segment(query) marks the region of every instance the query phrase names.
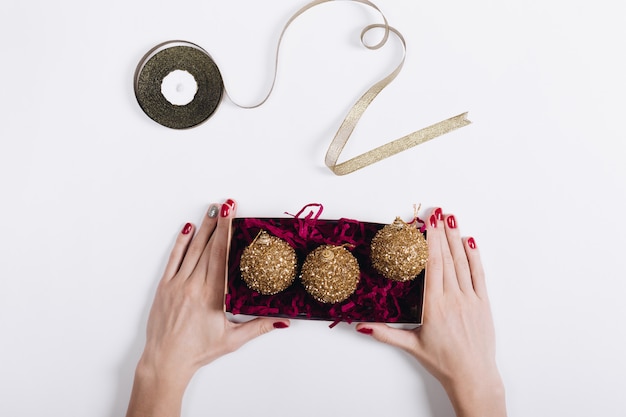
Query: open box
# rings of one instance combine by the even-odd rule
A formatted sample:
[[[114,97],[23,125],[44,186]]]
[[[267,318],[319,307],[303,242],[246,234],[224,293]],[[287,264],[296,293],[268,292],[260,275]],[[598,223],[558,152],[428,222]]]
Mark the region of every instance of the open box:
[[[397,323],[420,325],[422,321],[424,289],[424,271],[411,281],[399,282],[385,278],[374,269],[370,260],[370,241],[385,224],[362,222],[350,219],[322,220],[310,215],[304,218],[237,218],[232,221],[225,303],[225,310],[233,314],[321,320],[332,321],[333,325],[343,321],[350,323],[355,321]],[[300,269],[307,254],[319,246],[324,244],[337,245],[349,245],[352,253],[359,263],[360,279],[356,291],[344,301],[334,304],[321,303],[307,293],[299,278]],[[275,295],[263,295],[248,288],[242,279],[239,265],[243,251],[255,238],[261,229],[286,241],[295,250],[298,261],[298,275],[289,288]]]

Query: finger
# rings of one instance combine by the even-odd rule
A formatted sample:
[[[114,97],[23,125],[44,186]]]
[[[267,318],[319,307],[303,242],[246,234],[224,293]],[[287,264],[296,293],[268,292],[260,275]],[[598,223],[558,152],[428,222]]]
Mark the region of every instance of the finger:
[[[445,217],[440,208],[434,210],[429,220],[427,229],[428,245],[428,264],[433,264],[428,266],[426,272],[428,275],[428,269],[434,270],[436,276],[430,277],[431,279],[440,280],[441,282],[442,291],[459,291],[459,285],[456,279],[456,272],[454,269],[454,263],[447,238],[443,219]],[[427,282],[429,277],[426,277]],[[437,287],[440,284],[436,283]]]
[[[276,329],[288,328],[290,325],[290,320],[285,319],[257,318],[244,323],[235,324],[230,334],[230,342],[233,349],[235,350],[244,345],[244,344],[257,337],[270,332]]]
[[[195,268],[215,228],[217,222],[218,206],[214,204],[210,205],[206,215],[204,217],[201,226],[198,230],[196,235],[190,244],[180,269],[181,275],[186,278],[189,277]]]
[[[443,261],[441,251],[441,240],[443,236],[441,232],[441,223],[440,219],[443,215],[441,209],[438,208],[433,210],[426,224],[426,234],[429,252],[425,275],[425,293],[429,296],[433,295],[436,296],[443,293]]]
[[[194,226],[190,223],[186,223],[178,235],[173,248],[170,254],[162,279],[164,281],[169,281],[175,276],[179,269],[187,251],[189,244],[192,239]]]
[[[363,334],[370,335],[378,341],[386,344],[400,348],[412,354],[416,353],[418,345],[416,334],[413,330],[406,330],[394,328],[382,323],[360,323],[355,326],[357,331]]]
[[[463,241],[461,239],[456,219],[454,215],[447,215],[444,222],[447,240],[452,257],[458,285],[461,291],[469,293],[474,291],[471,276],[469,265]]]
[[[453,291],[456,292],[460,291],[453,257],[451,251],[450,244],[447,237],[445,227],[445,221],[440,221],[437,230],[441,235],[441,237],[439,241],[440,245],[441,260],[443,269],[443,292]]]
[[[474,238],[471,237],[464,240],[464,246],[469,265],[473,287],[476,294],[481,298],[486,299],[488,298],[484,271],[480,257],[480,253],[478,249]]]
[[[206,276],[208,272],[208,266],[210,262],[211,256],[211,250],[213,243],[214,239],[212,239],[213,233],[204,249],[200,259],[196,267],[197,270],[201,271],[202,279],[203,285],[206,280]],[[232,199],[228,199],[222,206],[214,205],[215,209],[213,216],[215,219],[215,228],[219,222],[219,217],[221,217],[221,213],[226,204],[231,210],[235,210],[236,203]]]
[[[230,238],[230,229],[232,220],[236,210],[236,203],[229,199],[222,206],[220,210],[220,216],[214,233],[211,239],[210,245],[208,249],[208,256],[205,258],[208,263],[206,268],[205,281],[209,299],[209,305],[216,309],[223,310],[224,306],[224,300],[227,265],[226,267]]]

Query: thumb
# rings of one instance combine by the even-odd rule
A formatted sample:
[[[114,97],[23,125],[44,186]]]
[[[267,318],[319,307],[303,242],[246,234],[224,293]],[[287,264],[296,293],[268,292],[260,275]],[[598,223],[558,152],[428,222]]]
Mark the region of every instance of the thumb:
[[[234,340],[233,342],[238,348],[253,339],[276,329],[281,329],[289,327],[290,323],[291,322],[287,319],[256,318],[252,320],[244,323],[238,324],[233,330],[232,336]]]
[[[370,335],[378,341],[386,344],[400,348],[414,355],[418,344],[417,336],[414,331],[394,328],[382,323],[358,323],[355,329],[361,333]]]

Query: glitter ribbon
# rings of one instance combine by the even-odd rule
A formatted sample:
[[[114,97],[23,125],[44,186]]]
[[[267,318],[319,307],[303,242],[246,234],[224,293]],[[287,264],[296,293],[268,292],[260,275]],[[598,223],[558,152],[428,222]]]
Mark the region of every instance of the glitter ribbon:
[[[374,9],[379,13],[383,20],[383,24],[372,24],[365,27],[362,31],[360,37],[362,45],[371,50],[376,50],[385,45],[389,37],[389,33],[393,33],[401,42],[403,52],[401,61],[392,72],[369,88],[357,101],[348,112],[328,148],[325,159],[326,166],[336,175],[343,175],[348,174],[418,145],[471,123],[467,118],[467,112],[461,114],[416,131],[338,164],[339,157],[366,109],[381,91],[395,79],[404,65],[406,53],[406,41],[400,32],[389,25],[385,16],[377,6],[368,0],[349,0],[366,5]],[[275,85],[277,72],[279,51],[282,39],[288,27],[295,19],[308,10],[318,5],[337,0],[315,0],[305,5],[290,18],[285,25],[279,37],[275,58],[274,76],[268,93],[258,104],[250,106],[243,106],[236,103],[229,97],[237,106],[244,108],[256,108],[267,101]],[[365,41],[365,35],[371,30],[377,28],[384,29],[384,35],[378,43],[371,45]]]
[[[381,16],[383,23],[370,24],[361,31],[360,39],[363,46],[371,50],[379,49],[387,43],[391,32],[401,43],[403,52],[401,61],[393,71],[370,87],[356,102],[351,108],[338,129],[326,153],[325,164],[335,175],[343,175],[348,174],[377,162],[471,123],[467,118],[467,112],[455,116],[416,131],[340,163],[338,161],[341,154],[363,114],[371,103],[381,91],[395,79],[400,72],[404,64],[406,55],[406,41],[398,30],[390,26],[382,11],[374,4],[367,0],[346,0],[363,4],[372,8]],[[277,76],[279,52],[283,37],[291,23],[306,11],[318,5],[338,0],[314,0],[305,5],[292,15],[283,28],[278,41],[275,56],[273,77],[269,90],[263,99],[255,105],[243,105],[238,103],[224,90],[225,94],[235,106],[246,109],[254,109],[264,104],[270,96],[274,88]],[[383,29],[384,33],[382,38],[378,43],[370,44],[365,41],[365,36],[371,29]],[[169,125],[158,120],[162,124],[172,127],[179,128],[177,124]],[[187,123],[182,127],[191,127],[198,123]],[[140,74],[139,66],[135,76],[136,82]],[[210,117],[212,110],[202,120]],[[216,76],[220,76],[221,86],[221,76],[218,70]]]

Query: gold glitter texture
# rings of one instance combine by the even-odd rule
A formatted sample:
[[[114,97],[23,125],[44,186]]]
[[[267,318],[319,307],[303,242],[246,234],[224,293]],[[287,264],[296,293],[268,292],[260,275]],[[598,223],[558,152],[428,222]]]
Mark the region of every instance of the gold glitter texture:
[[[136,68],[134,83],[136,98],[141,108],[151,119],[164,126],[176,129],[184,129],[193,127],[207,120],[215,112],[221,101],[224,91],[223,79],[217,66],[209,54],[203,49],[193,43],[182,41],[168,41],[153,47],[142,59]],[[198,89],[192,101],[183,106],[170,103],[161,92],[161,87],[164,77],[176,70],[182,70],[191,74],[196,81]]]
[[[335,303],[343,301],[356,291],[360,275],[359,265],[356,259],[345,247],[341,246],[324,245],[317,248],[307,256],[302,268],[301,280],[307,292],[317,300],[324,303]]]
[[[264,295],[272,295],[281,292],[290,286],[295,279],[297,262],[295,250],[285,241],[274,236],[269,235],[266,231],[262,230],[251,244],[245,248],[242,254],[240,262],[240,269],[242,278],[248,287]]]
[[[371,243],[371,259],[374,267],[380,274],[389,279],[402,282],[412,280],[425,268],[428,257],[428,246],[425,238],[415,225],[407,224],[398,217],[393,223],[384,227],[376,234]]]

